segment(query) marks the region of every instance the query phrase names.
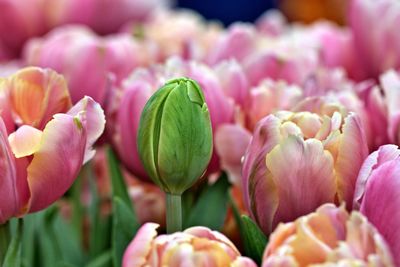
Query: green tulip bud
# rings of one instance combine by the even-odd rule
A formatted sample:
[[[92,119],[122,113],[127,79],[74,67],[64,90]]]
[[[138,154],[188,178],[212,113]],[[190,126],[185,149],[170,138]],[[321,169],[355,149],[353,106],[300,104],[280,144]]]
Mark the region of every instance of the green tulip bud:
[[[143,165],[149,175],[156,184],[166,192],[173,195],[180,195],[197,181],[205,171],[212,154],[212,131],[209,111],[202,91],[196,82],[187,78],[177,78],[169,81],[154,94],[146,104],[141,115],[137,141],[139,154]]]

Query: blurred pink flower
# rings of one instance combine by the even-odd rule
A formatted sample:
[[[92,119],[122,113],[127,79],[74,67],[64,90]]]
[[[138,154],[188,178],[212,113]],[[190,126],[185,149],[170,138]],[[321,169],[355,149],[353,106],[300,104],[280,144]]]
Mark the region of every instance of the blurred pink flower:
[[[362,163],[368,153],[365,135],[359,117],[355,114],[341,114],[339,109],[332,106],[316,113],[306,112],[291,112],[283,111],[270,115],[259,121],[254,131],[252,139],[244,157],[243,168],[243,187],[247,207],[250,213],[266,234],[270,233],[278,223],[291,221],[314,210],[322,204],[328,202],[337,203],[346,202],[347,208],[351,209],[353,201],[353,194],[358,173]]]
[[[170,0],[115,0],[111,1],[105,0],[90,0],[86,1],[76,0],[43,0],[44,4],[44,10],[47,20],[48,26],[52,28],[61,25],[74,23],[85,24],[100,34],[109,34],[118,31],[123,24],[130,21],[144,21],[149,18],[154,11],[160,8],[164,8],[169,4]]]
[[[397,208],[400,204],[400,151],[396,145],[386,145],[379,148],[379,149],[368,156],[361,168],[357,181],[354,198],[354,206],[358,208],[379,231],[389,244],[395,260],[396,265],[400,265],[400,232],[399,228],[400,220],[400,215]]]
[[[186,60],[202,60],[210,50],[213,50],[215,42],[222,32],[222,28],[218,23],[208,22],[198,14],[190,10],[183,10],[161,9],[153,13],[149,19],[144,24],[133,23],[127,24],[123,29],[124,31],[134,35],[153,45],[159,62],[163,62],[171,56],[178,56]]]
[[[400,68],[400,38],[397,27],[400,23],[400,3],[396,0],[354,0],[350,2],[348,18],[355,45],[355,51],[360,63],[359,67],[364,71],[363,75],[359,78],[377,78],[383,72],[391,68]]]
[[[385,241],[379,233],[368,221],[363,215],[355,211],[350,214],[345,210],[344,205],[339,208],[331,204],[326,204],[318,208],[315,212],[299,218],[293,222],[278,225],[277,229],[271,234],[269,243],[264,253],[262,267],[284,267],[327,266],[379,266],[390,267],[394,266],[390,251]]]
[[[187,229],[183,232],[178,232],[173,234],[157,236],[157,231],[158,225],[153,223],[147,223],[140,228],[135,237],[129,245],[124,254],[122,267],[142,267],[147,266],[151,267],[164,266],[177,266],[200,267],[212,266],[219,267],[256,267],[256,265],[251,259],[241,256],[239,252],[232,242],[220,233],[204,227],[194,227]]]
[[[34,68],[28,68],[20,71],[6,79],[0,80],[1,91],[7,91],[8,101],[13,104],[6,106],[2,106],[2,118],[0,122],[0,129],[2,153],[4,160],[2,164],[3,172],[2,184],[0,188],[0,200],[1,206],[0,223],[4,223],[11,217],[20,216],[28,212],[34,212],[45,208],[62,196],[73,183],[82,165],[94,155],[93,145],[104,130],[105,119],[101,106],[87,96],[70,109],[70,102],[64,79],[53,71]],[[8,135],[3,120],[3,113],[7,107],[14,116],[16,128]],[[69,109],[67,113],[65,109]]]
[[[83,24],[91,28],[99,34],[109,34],[117,31],[124,24],[130,21],[138,21],[142,22],[148,19],[154,11],[169,5],[169,0],[116,0],[112,1],[106,0],[32,0],[28,1],[22,0],[0,0],[0,61],[18,57],[25,42],[33,37],[41,36],[53,28],[67,24],[76,23]]]
[[[41,39],[34,39],[29,42],[25,48],[24,56],[28,64],[43,67],[49,67],[63,74],[67,79],[73,104],[86,95],[90,96],[96,101],[104,105],[107,98],[108,90],[110,89],[112,79],[117,84],[131,72],[135,67],[146,64],[150,61],[151,56],[146,51],[145,46],[126,34],[119,34],[106,37],[101,37],[97,36],[87,28],[78,26],[67,26],[54,30]]]

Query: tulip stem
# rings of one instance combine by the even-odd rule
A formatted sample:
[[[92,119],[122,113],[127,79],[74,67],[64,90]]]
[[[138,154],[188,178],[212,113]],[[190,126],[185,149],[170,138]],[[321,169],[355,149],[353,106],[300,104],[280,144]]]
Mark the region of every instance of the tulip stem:
[[[167,227],[167,232],[168,234],[183,230],[182,229],[182,216],[181,199],[181,195],[175,195],[168,193],[166,193],[166,199],[167,207],[166,205]]]
[[[9,222],[4,223],[6,224],[0,224],[0,265],[1,267],[4,260],[11,238],[10,233],[10,226]]]

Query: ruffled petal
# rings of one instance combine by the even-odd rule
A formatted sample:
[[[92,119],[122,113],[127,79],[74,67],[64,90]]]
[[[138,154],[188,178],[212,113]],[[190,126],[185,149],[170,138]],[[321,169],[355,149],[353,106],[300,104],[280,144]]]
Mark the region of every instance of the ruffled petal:
[[[69,110],[68,114],[72,116],[76,116],[78,115],[82,117],[82,121],[85,128],[87,136],[85,157],[84,159],[84,163],[88,162],[94,155],[96,151],[91,148],[104,131],[106,121],[104,113],[100,105],[96,102],[90,97],[87,96],[82,99]]]
[[[330,153],[324,149],[321,142],[314,139],[310,139],[305,141],[301,138],[296,136],[289,136],[272,150],[266,157],[266,165],[278,190],[279,198],[279,205],[273,220],[273,225],[277,225],[280,222],[288,222],[313,211],[322,204],[335,201],[336,188],[334,168],[334,162]]]

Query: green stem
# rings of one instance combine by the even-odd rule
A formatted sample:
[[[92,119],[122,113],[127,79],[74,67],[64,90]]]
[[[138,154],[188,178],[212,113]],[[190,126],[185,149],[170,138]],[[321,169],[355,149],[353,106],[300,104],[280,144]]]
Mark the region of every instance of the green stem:
[[[10,226],[9,222],[4,223],[6,224],[1,224],[0,227],[0,265],[1,267],[11,240],[10,230]]]
[[[182,229],[182,216],[181,199],[181,195],[175,195],[168,193],[166,193],[166,200],[167,204],[166,208],[167,218],[167,232],[168,234],[183,230]]]

